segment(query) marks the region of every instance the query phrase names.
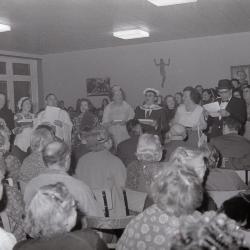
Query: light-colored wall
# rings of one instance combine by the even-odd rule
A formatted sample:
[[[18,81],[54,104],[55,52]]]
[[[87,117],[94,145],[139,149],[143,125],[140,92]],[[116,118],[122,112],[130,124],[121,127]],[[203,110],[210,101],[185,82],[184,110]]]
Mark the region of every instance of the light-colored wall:
[[[183,89],[184,86],[193,85],[200,83],[205,86],[215,86],[219,78],[230,78],[230,65],[239,65],[250,64],[250,33],[239,33],[237,34],[216,36],[155,43],[101,49],[71,52],[59,54],[51,54],[43,57],[43,70],[44,92],[55,92],[59,98],[65,100],[66,105],[75,105],[76,98],[86,96],[86,86],[85,79],[95,77],[110,77],[112,84],[116,83],[121,85],[126,92],[128,102],[134,105],[141,103],[143,99],[142,92],[145,87],[153,87],[159,89],[163,95],[170,94]],[[155,67],[153,60],[154,58],[158,59],[162,57],[166,62],[169,56],[171,59],[171,63],[167,70],[167,77],[166,88],[161,89],[160,84],[161,80],[159,70],[160,69]],[[93,103],[100,104],[100,98],[95,98]]]

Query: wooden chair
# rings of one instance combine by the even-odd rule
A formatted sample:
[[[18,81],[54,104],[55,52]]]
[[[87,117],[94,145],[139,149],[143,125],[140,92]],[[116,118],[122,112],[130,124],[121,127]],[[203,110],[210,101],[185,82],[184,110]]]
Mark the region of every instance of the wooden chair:
[[[130,215],[130,211],[137,214],[143,210],[144,204],[147,194],[127,189],[122,190],[123,199],[125,208],[126,216],[117,218],[110,217],[110,212],[113,208],[112,197],[112,191],[109,189],[104,189],[100,190],[94,190],[94,193],[100,206],[104,209],[104,217],[87,216],[86,219],[87,226],[95,230],[99,233],[102,238],[106,238],[107,234],[110,235],[115,235],[117,240],[119,238],[129,222],[136,216]],[[111,241],[107,244],[110,249],[115,249],[116,243]]]

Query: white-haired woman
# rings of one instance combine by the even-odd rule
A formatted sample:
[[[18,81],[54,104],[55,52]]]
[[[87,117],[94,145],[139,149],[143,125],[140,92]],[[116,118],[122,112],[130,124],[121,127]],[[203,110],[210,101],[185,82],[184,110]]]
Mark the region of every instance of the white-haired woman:
[[[14,151],[16,156],[19,158],[20,162],[24,161],[23,160],[27,155],[28,148],[30,147],[30,140],[35,116],[34,115],[31,111],[32,109],[32,105],[31,101],[29,97],[22,97],[18,102],[18,113],[16,113],[14,117],[15,125],[14,131],[15,137],[15,139],[14,143],[15,147]]]
[[[160,161],[162,157],[162,148],[159,137],[156,135],[148,134],[144,134],[139,137],[136,153],[137,160],[133,161],[128,165],[127,172],[126,187],[133,190],[141,192],[150,193],[150,185],[154,177],[162,167]]]
[[[187,219],[192,218],[193,214],[197,207],[199,207],[202,201],[203,195],[203,191],[202,184],[195,171],[180,165],[176,162],[175,162],[164,165],[165,166],[154,179],[151,185],[152,196],[155,204],[146,209],[129,223],[118,243],[117,250],[126,249],[162,249],[166,250],[170,249],[170,238],[178,231],[179,227],[180,217],[184,215]]]
[[[201,149],[197,150],[193,150],[183,147],[179,147],[171,154],[170,158],[170,162],[175,162],[179,164],[180,165],[185,166],[195,171],[198,177],[202,183],[204,185],[209,183],[205,183],[206,179],[206,174],[208,173],[208,169],[211,165],[214,160],[213,158],[217,152],[212,152],[210,148],[204,145]],[[211,198],[206,189],[204,189],[203,198],[204,196],[203,201],[201,205],[198,209],[200,212],[203,212],[211,210],[216,210],[217,206],[212,198]],[[211,181],[208,182],[211,183]]]
[[[79,231],[70,232],[73,227],[75,226],[77,217],[76,203],[66,187],[63,183],[55,183],[57,184],[44,186],[40,188],[29,204],[26,209],[26,215],[24,223],[26,231],[32,239],[20,242],[14,247],[14,250],[40,250],[57,250],[72,249],[76,250],[81,249],[91,250],[98,249],[98,250],[107,249],[105,243],[99,238],[97,234],[90,230],[86,229]]]
[[[111,98],[112,102],[107,105],[104,110],[102,122],[105,127],[107,127],[107,128],[113,137],[115,147],[121,142],[129,138],[126,127],[126,122],[129,120],[134,118],[134,111],[130,105],[125,101],[125,96],[124,92],[120,86],[116,85],[114,85],[111,89]]]

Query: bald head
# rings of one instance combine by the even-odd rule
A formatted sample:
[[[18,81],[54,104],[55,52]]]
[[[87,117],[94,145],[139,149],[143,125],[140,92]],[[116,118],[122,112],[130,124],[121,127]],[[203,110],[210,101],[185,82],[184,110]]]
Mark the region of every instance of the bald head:
[[[70,163],[69,158],[70,160],[70,150],[68,146],[63,142],[59,142],[55,141],[50,143],[44,148],[43,153],[43,160],[46,166],[50,168],[54,168],[54,167],[68,170],[68,168]]]
[[[183,137],[184,140],[186,137],[187,136],[185,127],[179,124],[175,124],[170,128],[170,132],[171,136],[179,136]]]

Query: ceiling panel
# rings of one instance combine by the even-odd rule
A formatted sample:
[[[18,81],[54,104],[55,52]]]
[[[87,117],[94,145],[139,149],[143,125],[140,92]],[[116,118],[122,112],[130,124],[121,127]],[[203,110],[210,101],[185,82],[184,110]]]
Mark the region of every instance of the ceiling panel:
[[[250,0],[200,0],[196,3],[172,6],[161,7],[157,7],[145,0],[0,0],[0,21],[12,24],[12,32],[0,33],[0,50],[8,50],[32,53],[42,54],[109,47],[143,43],[163,41],[195,37],[242,32],[250,31]],[[127,41],[112,37],[112,31],[124,28],[142,28],[150,31],[151,36],[147,38],[132,40]]]

